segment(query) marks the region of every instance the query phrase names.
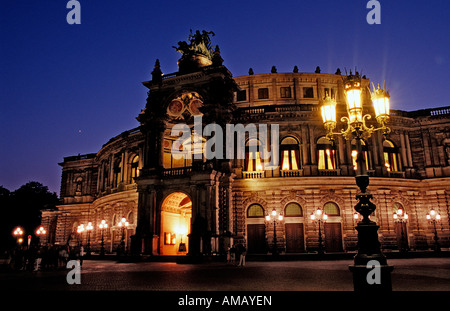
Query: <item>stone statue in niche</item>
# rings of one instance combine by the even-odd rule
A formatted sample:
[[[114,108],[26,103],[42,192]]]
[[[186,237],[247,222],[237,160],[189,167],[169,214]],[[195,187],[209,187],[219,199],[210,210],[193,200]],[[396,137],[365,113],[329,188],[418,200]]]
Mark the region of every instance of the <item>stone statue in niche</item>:
[[[76,196],[80,196],[82,193],[82,181],[83,181],[81,177],[80,177],[76,179],[76,185],[75,194]]]

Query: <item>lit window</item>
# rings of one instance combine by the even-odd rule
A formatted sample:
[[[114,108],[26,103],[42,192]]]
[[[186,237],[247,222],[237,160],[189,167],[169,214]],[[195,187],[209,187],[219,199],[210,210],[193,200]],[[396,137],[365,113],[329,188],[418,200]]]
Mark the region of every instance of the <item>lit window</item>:
[[[362,150],[362,151],[366,166],[366,169],[369,170],[370,164],[369,166],[368,147],[363,140],[361,140]],[[355,170],[357,170],[357,157],[358,153],[356,150],[356,144],[355,140],[352,140],[352,154],[351,152],[353,168]]]
[[[260,218],[264,217],[264,210],[262,206],[258,204],[252,204],[247,210],[247,217],[250,218]]]
[[[401,171],[401,165],[400,158],[398,152],[398,150],[392,142],[386,139],[383,143],[383,148],[384,160],[387,171]]]
[[[174,233],[169,233],[165,232],[164,235],[164,244],[167,245],[175,245],[176,243],[176,234]]]
[[[139,156],[135,155],[137,156],[133,157],[131,164],[131,177],[134,178],[139,176]]]
[[[164,153],[163,154],[163,167],[167,169],[174,168],[191,167],[193,159],[202,159],[204,146],[206,140],[202,137],[197,135],[190,135],[192,136],[181,143],[179,137],[173,137],[171,136],[164,139],[163,144]],[[172,148],[175,150],[179,150],[181,152],[174,157],[172,153]]]
[[[245,165],[246,171],[262,171],[264,170],[263,161],[261,157],[261,152],[259,151],[261,148],[260,143],[257,139],[252,139],[247,142],[246,147],[246,161]]]
[[[286,205],[285,212],[285,216],[288,217],[299,217],[303,216],[302,209],[300,205],[296,203],[293,202]]]
[[[300,162],[299,161],[299,146],[298,142],[295,138],[291,137],[287,137],[282,140],[280,147],[281,155],[281,170],[298,170]]]
[[[336,203],[330,202],[329,202],[324,205],[324,213],[328,215],[329,216],[339,216],[340,214],[340,210]]]
[[[321,137],[317,142],[318,156],[319,154],[318,168],[324,170],[335,170],[336,168],[336,152],[335,147],[331,142],[330,140],[325,137]]]

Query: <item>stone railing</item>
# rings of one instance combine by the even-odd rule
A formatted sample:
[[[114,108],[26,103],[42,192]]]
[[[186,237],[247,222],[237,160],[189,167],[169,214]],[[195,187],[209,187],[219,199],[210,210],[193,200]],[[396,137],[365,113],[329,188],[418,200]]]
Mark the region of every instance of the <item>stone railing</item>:
[[[303,175],[303,170],[281,170],[280,172],[280,176],[283,177],[302,177]]]
[[[249,179],[264,178],[265,176],[265,171],[243,171],[242,174],[244,179]]]
[[[339,176],[340,174],[340,169],[327,170],[325,169],[319,169],[319,176]]]

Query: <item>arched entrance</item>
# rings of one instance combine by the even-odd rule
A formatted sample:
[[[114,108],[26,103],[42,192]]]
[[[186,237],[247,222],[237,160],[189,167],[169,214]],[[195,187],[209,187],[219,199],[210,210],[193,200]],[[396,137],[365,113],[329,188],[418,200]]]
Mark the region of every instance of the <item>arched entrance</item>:
[[[324,225],[325,243],[325,252],[340,252],[343,250],[342,239],[341,219],[340,214],[340,210],[337,204],[333,202],[329,202],[324,205],[324,213],[328,215],[328,219]]]
[[[176,192],[167,196],[163,202],[161,208],[161,221],[160,244],[160,255],[186,255],[189,249],[188,240],[188,235],[191,231],[192,203],[191,199],[184,192]]]
[[[301,207],[298,203],[292,202],[288,203],[284,209],[285,223],[286,249],[286,253],[293,253],[304,252],[305,248],[304,241],[303,216],[303,212]]]
[[[248,253],[267,253],[265,232],[264,213],[264,209],[261,205],[257,204],[253,204],[248,207],[247,212],[247,245]]]

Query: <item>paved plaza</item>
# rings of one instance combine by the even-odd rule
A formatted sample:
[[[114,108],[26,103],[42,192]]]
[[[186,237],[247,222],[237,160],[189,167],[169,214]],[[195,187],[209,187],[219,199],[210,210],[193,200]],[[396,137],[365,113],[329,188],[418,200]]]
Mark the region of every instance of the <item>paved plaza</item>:
[[[352,275],[347,266],[353,264],[351,260],[297,261],[247,262],[246,267],[237,267],[233,265],[221,262],[215,262],[199,264],[180,264],[168,262],[152,262],[120,263],[110,260],[85,260],[82,265],[80,278],[81,284],[69,285],[66,280],[68,270],[39,271],[35,272],[23,271],[1,271],[0,290],[55,291],[238,291],[353,291]],[[387,262],[394,267],[392,278],[393,291],[450,291],[450,258],[412,258],[410,259],[391,259]]]

